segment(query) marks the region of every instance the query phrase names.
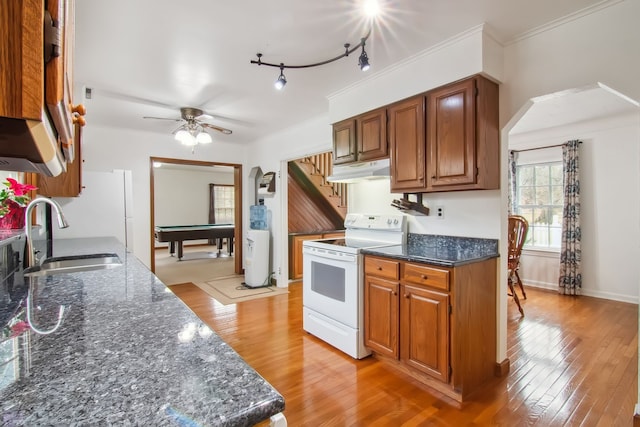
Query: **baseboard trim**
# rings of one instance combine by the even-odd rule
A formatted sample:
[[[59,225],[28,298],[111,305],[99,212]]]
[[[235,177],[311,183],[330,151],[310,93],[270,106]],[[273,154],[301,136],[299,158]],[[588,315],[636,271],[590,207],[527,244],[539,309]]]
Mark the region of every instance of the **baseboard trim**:
[[[496,363],[494,373],[496,377],[502,377],[506,375],[507,375],[510,370],[510,360],[507,358],[500,362]]]
[[[635,304],[639,304],[639,299],[637,296],[620,294],[602,291],[595,291],[588,289],[582,288],[581,295],[596,298],[628,303]],[[558,284],[527,280],[523,280],[525,287],[529,287],[551,291],[558,292]]]

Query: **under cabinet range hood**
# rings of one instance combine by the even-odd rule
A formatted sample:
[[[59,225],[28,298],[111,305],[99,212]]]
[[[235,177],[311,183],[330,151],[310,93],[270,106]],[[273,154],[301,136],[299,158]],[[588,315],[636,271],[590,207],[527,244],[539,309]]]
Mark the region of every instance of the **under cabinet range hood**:
[[[42,121],[0,117],[0,170],[30,172],[34,172],[49,176],[56,176],[66,170],[66,163],[62,153],[58,147],[57,136],[50,123],[48,117],[44,116]]]
[[[387,158],[372,161],[360,162],[341,165],[334,165],[332,173],[327,179],[330,182],[337,182],[352,183],[366,180],[381,179],[390,177],[390,160]]]

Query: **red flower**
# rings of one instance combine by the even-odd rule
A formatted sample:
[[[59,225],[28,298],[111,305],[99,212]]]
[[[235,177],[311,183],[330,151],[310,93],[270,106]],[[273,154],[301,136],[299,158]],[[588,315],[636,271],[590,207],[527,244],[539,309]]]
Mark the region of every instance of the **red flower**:
[[[29,191],[37,189],[35,186],[27,184],[22,184],[12,178],[7,178],[7,181],[10,183],[9,187],[13,192],[16,196],[23,196]]]
[[[30,329],[30,325],[25,321],[19,321],[11,327],[11,333],[10,337],[15,337]]]

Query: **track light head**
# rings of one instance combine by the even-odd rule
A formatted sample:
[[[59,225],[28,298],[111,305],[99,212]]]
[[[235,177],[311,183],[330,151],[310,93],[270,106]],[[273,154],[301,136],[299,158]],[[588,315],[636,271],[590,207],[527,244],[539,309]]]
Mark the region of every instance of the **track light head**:
[[[361,70],[365,71],[369,70],[370,66],[367,53],[366,54],[365,47],[365,40],[363,39],[361,43],[362,47],[362,51],[360,56],[359,59],[358,64]]]
[[[277,90],[282,90],[286,84],[288,82],[287,81],[283,73],[284,65],[280,63],[280,74],[274,85]]]

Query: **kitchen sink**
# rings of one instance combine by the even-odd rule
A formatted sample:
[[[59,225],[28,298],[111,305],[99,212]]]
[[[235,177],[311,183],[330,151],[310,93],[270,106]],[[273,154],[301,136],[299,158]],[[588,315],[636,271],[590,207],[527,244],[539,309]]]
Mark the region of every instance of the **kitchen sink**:
[[[77,255],[72,256],[52,257],[44,260],[40,266],[35,266],[25,269],[24,276],[28,277],[80,272],[94,270],[114,268],[122,265],[120,258],[115,253],[101,253],[97,254]]]

